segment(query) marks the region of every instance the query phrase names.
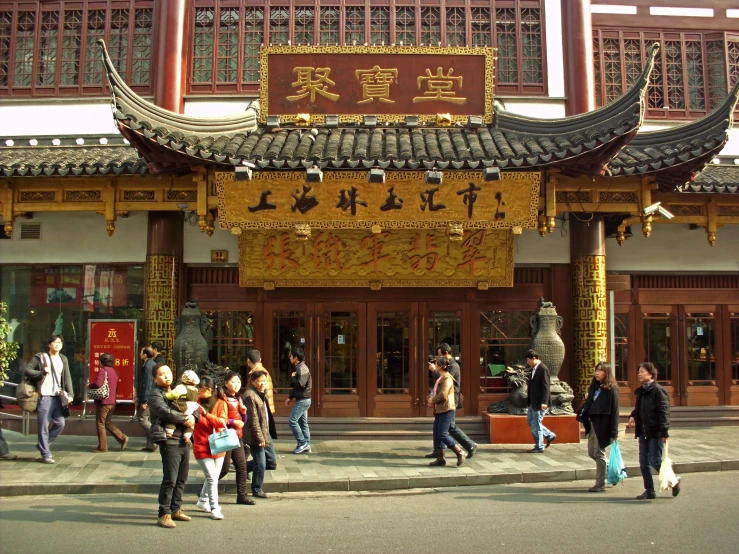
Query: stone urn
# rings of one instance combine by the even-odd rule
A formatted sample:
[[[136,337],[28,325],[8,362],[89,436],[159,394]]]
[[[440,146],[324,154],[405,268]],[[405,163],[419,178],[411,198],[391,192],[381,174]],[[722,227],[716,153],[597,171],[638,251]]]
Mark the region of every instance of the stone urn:
[[[175,319],[175,338],[172,355],[178,375],[189,369],[198,372],[205,367],[208,357],[208,345],[205,336],[210,325],[209,319],[200,312],[197,301],[186,303],[180,316]]]
[[[530,318],[530,324],[532,328],[532,341],[531,348],[539,353],[541,361],[549,368],[552,386],[559,381],[558,374],[563,362],[565,354],[564,344],[560,336],[563,320],[557,313],[551,302],[546,302],[540,298],[541,307]]]

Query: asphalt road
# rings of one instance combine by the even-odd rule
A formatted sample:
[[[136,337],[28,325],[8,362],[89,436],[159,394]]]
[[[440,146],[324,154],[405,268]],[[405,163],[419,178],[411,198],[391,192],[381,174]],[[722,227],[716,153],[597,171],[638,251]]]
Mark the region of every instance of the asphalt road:
[[[397,552],[410,553],[552,552],[557,553],[736,553],[739,549],[739,471],[685,475],[682,493],[676,498],[662,492],[655,501],[635,501],[634,496],[641,492],[641,479],[631,478],[617,488],[600,495],[586,492],[589,482],[523,484],[389,493],[340,493],[275,495],[253,507],[235,505],[232,494],[223,498],[224,521],[216,521],[194,510],[192,497],[185,506],[194,519],[171,530],[156,527],[156,499],[145,495],[80,495],[3,498],[0,505],[0,550],[1,554],[94,552],[103,553],[165,552],[210,553],[216,552],[313,553]]]

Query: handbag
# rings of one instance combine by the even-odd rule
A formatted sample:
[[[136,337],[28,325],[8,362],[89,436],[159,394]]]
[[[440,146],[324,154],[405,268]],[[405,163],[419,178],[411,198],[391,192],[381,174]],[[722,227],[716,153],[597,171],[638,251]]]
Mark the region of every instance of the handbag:
[[[669,457],[668,450],[668,444],[664,443],[664,451],[659,473],[659,480],[660,490],[663,491],[674,486],[678,481],[677,477],[674,472],[672,461]]]
[[[209,436],[208,440],[210,448],[212,454],[215,455],[229,451],[239,447],[239,439],[235,430],[233,429],[222,429],[224,430],[215,432]]]
[[[620,452],[620,448],[618,444],[618,440],[616,440],[611,444],[611,448],[608,467],[607,479],[607,483],[615,486],[616,485],[624,481],[627,476],[626,469]]]
[[[87,395],[88,399],[99,401],[106,400],[109,396],[109,392],[108,375],[106,371],[103,387],[95,388],[88,388]]]
[[[62,383],[60,386],[61,391],[59,396],[62,410],[62,414],[64,418],[68,418],[71,414],[70,409],[70,403],[69,399],[66,394],[66,389],[64,388],[65,382],[65,373],[67,372],[62,371]],[[49,367],[51,368],[51,372],[52,378],[55,384],[59,384],[56,377],[56,373],[49,359]]]

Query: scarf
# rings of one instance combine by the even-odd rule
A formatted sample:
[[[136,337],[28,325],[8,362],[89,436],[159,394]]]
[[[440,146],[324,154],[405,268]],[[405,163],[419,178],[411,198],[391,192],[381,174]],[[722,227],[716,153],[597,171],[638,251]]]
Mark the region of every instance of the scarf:
[[[200,406],[204,409],[206,413],[211,413],[214,406],[218,399],[214,394],[209,398],[200,399]]]
[[[647,382],[642,384],[642,387],[644,391],[648,391],[652,389],[654,385],[655,381],[653,380]]]

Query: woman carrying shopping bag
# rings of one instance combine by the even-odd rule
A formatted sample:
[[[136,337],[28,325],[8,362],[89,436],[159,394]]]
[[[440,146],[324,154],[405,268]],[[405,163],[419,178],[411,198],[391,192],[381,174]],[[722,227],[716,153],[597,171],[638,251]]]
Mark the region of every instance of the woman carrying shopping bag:
[[[588,438],[588,454],[596,463],[596,478],[594,486],[589,488],[589,492],[605,492],[607,463],[606,462],[606,448],[618,438],[619,396],[618,388],[611,372],[611,365],[605,362],[601,362],[596,365],[594,376],[589,389],[587,398],[583,411],[586,430],[589,425]]]

